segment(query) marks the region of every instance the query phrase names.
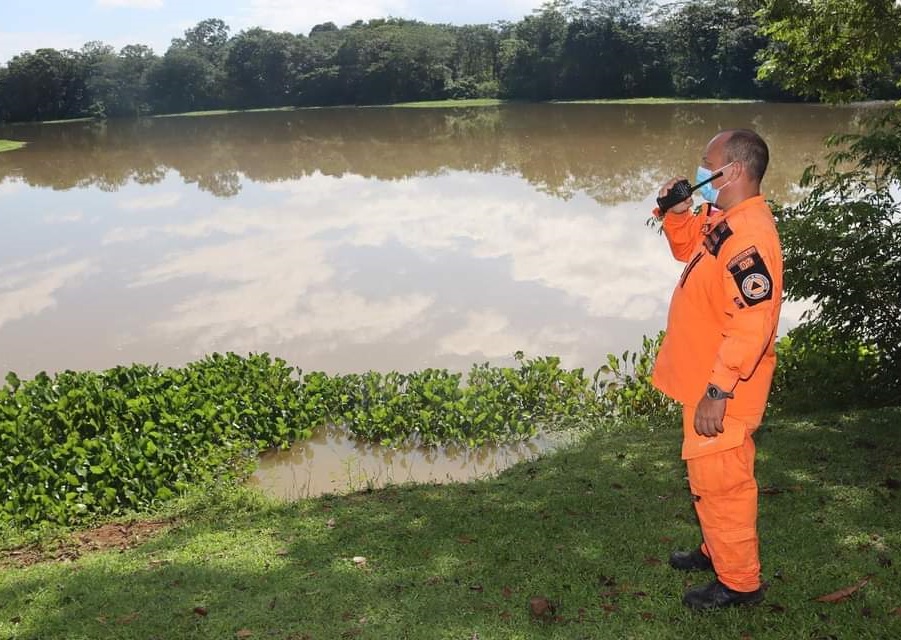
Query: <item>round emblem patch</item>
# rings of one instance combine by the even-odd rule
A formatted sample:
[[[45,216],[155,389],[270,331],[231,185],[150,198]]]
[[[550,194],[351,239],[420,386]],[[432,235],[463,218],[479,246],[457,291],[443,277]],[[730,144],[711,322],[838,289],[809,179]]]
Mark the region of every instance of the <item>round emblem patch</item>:
[[[764,298],[769,294],[771,287],[770,280],[764,275],[757,273],[752,273],[745,278],[742,284],[742,293],[750,300],[759,300]]]

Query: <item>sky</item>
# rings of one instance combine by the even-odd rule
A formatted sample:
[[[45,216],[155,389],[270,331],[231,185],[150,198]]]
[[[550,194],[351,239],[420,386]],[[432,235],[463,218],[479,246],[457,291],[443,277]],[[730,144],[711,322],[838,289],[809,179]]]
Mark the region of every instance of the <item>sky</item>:
[[[272,30],[306,34],[315,24],[331,21],[341,26],[362,19],[391,16],[454,24],[489,23],[501,20],[518,20],[541,4],[543,0],[40,0],[0,0],[0,64],[4,64],[16,54],[44,47],[78,49],[87,41],[100,40],[119,48],[127,44],[146,44],[162,55],[168,47],[171,39],[182,35],[186,29],[207,18],[222,18],[234,32],[257,25]]]

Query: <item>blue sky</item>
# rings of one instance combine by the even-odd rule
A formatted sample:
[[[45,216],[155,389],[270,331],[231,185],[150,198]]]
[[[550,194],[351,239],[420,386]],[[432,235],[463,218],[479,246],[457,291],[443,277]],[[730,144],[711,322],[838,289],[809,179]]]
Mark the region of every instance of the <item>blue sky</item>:
[[[0,20],[0,64],[6,63],[14,54],[43,47],[78,48],[88,40],[101,40],[117,47],[132,43],[148,44],[158,53],[164,52],[171,39],[204,18],[217,17],[226,21],[234,32],[255,25],[279,31],[306,32],[315,24],[330,21],[343,25],[359,18],[394,16],[414,18],[432,22],[469,23],[519,19],[541,4],[542,0],[147,0],[2,0],[2,16]]]

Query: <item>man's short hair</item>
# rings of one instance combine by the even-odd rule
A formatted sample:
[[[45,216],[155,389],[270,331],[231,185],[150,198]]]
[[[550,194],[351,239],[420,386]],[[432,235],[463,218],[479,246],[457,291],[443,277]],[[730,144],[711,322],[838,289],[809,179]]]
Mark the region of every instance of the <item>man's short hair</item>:
[[[724,154],[727,162],[741,162],[752,178],[760,182],[763,178],[767,169],[769,160],[769,153],[767,144],[756,132],[746,129],[736,129],[729,132],[731,134],[724,144]]]

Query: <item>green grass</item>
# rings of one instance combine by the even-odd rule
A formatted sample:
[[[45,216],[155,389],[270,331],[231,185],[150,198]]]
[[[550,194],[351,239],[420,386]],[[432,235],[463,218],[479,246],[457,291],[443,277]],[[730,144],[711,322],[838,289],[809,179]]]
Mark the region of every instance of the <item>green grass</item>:
[[[19,149],[25,146],[27,144],[24,142],[16,141],[0,139],[0,153]]]
[[[239,113],[273,112],[284,111],[291,111],[298,110],[298,107],[273,107],[269,108],[243,109],[225,109],[185,112],[166,114],[158,114],[149,117],[156,118],[187,117],[213,116],[218,115],[225,115]]]
[[[483,98],[476,99],[442,100],[411,102],[395,103],[388,105],[382,105],[398,108],[431,108],[482,107],[498,106],[509,102],[501,99]]]
[[[402,486],[366,493],[277,504],[245,491],[225,488],[208,493],[201,503],[181,507],[181,525],[131,551],[89,554],[71,563],[50,563],[0,570],[0,638],[29,639],[235,638],[248,629],[251,638],[411,638],[432,639],[633,638],[640,639],[901,638],[901,616],[890,613],[901,605],[901,500],[895,483],[901,475],[900,409],[767,422],[758,439],[758,477],[761,485],[760,528],[764,578],[771,583],[764,606],[699,615],[685,610],[678,601],[685,586],[710,579],[706,574],[684,576],[667,567],[669,549],[697,544],[698,535],[678,454],[679,433],[670,425],[638,425],[589,434],[580,444],[511,469],[496,479],[451,486]],[[533,621],[528,612],[529,598],[539,594],[558,603],[557,620]],[[812,599],[860,581],[869,574],[873,580],[844,603],[824,604]],[[353,564],[355,555],[367,558],[364,567]]]
[[[92,117],[80,117],[78,118],[73,118],[61,119],[42,121],[38,122],[41,124],[58,124],[77,123],[92,122],[96,119]],[[19,122],[14,124],[36,124],[33,122]]]
[[[555,104],[623,104],[627,105],[642,104],[738,104],[760,102],[756,100],[732,99],[698,99],[655,97],[648,97],[644,98],[604,99],[572,100],[551,101]]]

